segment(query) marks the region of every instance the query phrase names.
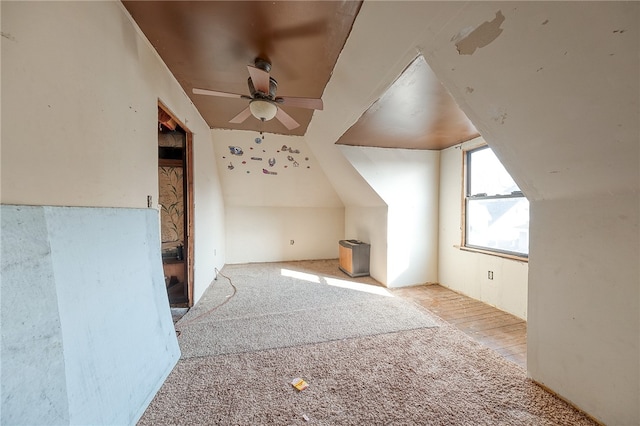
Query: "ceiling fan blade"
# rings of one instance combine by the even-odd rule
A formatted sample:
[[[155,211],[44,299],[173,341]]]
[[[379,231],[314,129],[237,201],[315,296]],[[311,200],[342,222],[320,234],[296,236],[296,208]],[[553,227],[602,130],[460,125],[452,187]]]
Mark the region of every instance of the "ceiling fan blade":
[[[193,88],[192,90],[194,94],[203,95],[215,96],[222,97],[239,98],[248,97],[245,95],[237,94],[225,92],[216,91],[204,89]]]
[[[253,85],[256,90],[261,92],[265,94],[269,94],[269,73],[259,68],[250,65],[247,66]]]
[[[289,130],[295,129],[295,128],[299,127],[299,123],[290,116],[285,112],[284,112],[282,108],[278,107],[275,118],[277,119]]]
[[[283,105],[303,108],[319,110],[323,110],[323,103],[322,99],[305,98],[291,97],[278,97],[274,100]]]
[[[248,107],[242,111],[229,121],[231,123],[239,124],[244,122],[251,114],[251,111],[249,107]]]

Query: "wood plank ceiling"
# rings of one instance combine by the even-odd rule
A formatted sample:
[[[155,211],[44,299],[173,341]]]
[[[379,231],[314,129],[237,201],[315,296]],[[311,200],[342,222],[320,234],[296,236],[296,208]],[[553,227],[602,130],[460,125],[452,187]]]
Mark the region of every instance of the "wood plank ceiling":
[[[211,128],[238,129],[297,135],[305,133],[314,111],[295,107],[282,108],[301,125],[290,132],[276,119],[264,123],[251,116],[242,124],[233,124],[228,121],[249,105],[246,99],[214,97],[192,94],[192,88],[198,88],[249,95],[247,65],[253,65],[256,58],[267,59],[272,65],[271,74],[277,81],[277,95],[283,96],[321,98],[339,55],[349,34],[362,1],[123,1],[124,5],[193,102]]]
[[[272,65],[271,74],[277,81],[277,96],[321,98],[363,2],[361,1],[124,1],[124,5],[161,57],[211,128],[247,130],[290,135],[304,135],[314,114],[313,110],[288,106],[283,109],[301,125],[290,131],[275,119],[263,123],[252,116],[239,125],[228,122],[248,105],[247,99],[205,96],[192,94],[192,88],[198,88],[249,95],[247,65],[253,65],[256,58],[267,59]],[[395,148],[438,149],[453,145],[476,135],[476,131],[435,77],[424,60],[414,62],[379,101],[374,104],[337,142],[341,144]]]
[[[479,136],[478,132],[437,78],[422,56],[419,56],[406,68],[400,76],[387,90],[384,95],[369,108],[339,139],[336,143],[345,145],[395,148],[440,150]]]

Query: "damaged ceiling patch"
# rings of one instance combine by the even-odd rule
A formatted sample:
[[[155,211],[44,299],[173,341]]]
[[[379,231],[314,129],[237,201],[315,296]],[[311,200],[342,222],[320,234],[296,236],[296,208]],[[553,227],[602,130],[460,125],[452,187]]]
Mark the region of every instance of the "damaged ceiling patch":
[[[479,48],[485,47],[492,42],[502,33],[503,29],[499,26],[504,22],[505,18],[500,9],[496,14],[495,18],[491,21],[486,21],[455,44],[460,55],[471,55]]]

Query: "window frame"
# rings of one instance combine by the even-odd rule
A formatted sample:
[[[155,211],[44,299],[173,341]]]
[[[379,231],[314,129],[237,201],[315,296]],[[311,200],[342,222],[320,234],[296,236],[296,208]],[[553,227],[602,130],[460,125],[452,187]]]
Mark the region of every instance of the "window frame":
[[[460,249],[466,251],[481,253],[489,255],[521,261],[528,262],[529,257],[528,253],[522,253],[475,245],[467,243],[467,228],[468,206],[470,200],[495,199],[527,198],[521,191],[515,191],[510,194],[498,195],[471,195],[471,154],[486,149],[491,149],[487,143],[462,150],[463,158],[462,206],[461,225],[461,242]]]

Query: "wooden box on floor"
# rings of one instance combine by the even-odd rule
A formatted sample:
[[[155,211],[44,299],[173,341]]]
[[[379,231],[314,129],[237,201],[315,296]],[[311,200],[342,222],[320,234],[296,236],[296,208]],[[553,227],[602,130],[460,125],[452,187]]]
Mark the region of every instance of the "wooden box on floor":
[[[357,240],[339,240],[339,269],[352,277],[369,276],[370,249],[370,245]]]

